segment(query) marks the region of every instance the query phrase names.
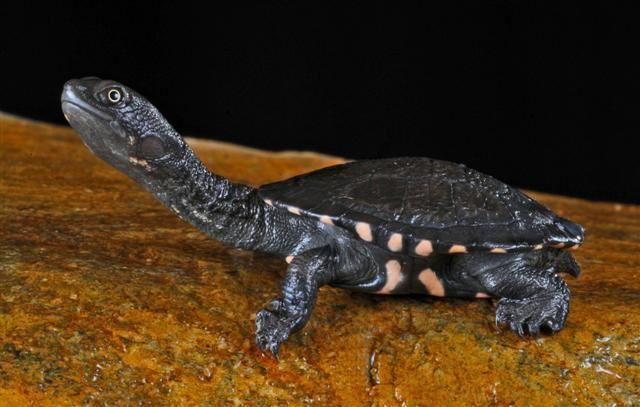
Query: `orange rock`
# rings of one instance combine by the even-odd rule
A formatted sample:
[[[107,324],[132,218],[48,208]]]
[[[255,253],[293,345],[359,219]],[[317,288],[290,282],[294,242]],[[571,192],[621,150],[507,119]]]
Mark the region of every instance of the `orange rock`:
[[[240,404],[399,405],[473,405],[640,404],[640,206],[599,203],[535,193],[535,198],[587,227],[587,244],[575,253],[583,268],[582,278],[569,281],[573,295],[567,327],[557,335],[536,340],[518,338],[506,329],[495,329],[492,301],[361,295],[327,287],[321,290],[315,314],[308,326],[284,344],[279,362],[261,355],[253,344],[254,324],[250,317],[279,291],[285,263],[269,256],[237,250],[211,240],[182,221],[123,176],[90,154],[70,129],[0,115],[0,405],[161,404],[180,405],[221,404],[222,400]],[[196,151],[212,169],[236,181],[258,184],[288,177],[342,160],[311,153],[268,153],[218,142],[190,140]]]

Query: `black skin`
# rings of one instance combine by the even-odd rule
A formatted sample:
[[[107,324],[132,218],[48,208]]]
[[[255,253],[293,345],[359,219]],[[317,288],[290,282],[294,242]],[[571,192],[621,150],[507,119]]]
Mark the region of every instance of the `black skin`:
[[[385,265],[394,260],[401,265],[402,281],[386,292],[392,294],[415,293],[432,294],[418,278],[420,272],[428,268],[434,271],[442,288],[438,295],[465,297],[474,297],[480,294],[499,298],[496,315],[496,324],[506,324],[519,335],[538,335],[540,331],[557,332],[565,325],[569,307],[569,289],[557,273],[579,274],[579,267],[568,252],[555,249],[503,254],[482,253],[434,254],[423,258],[391,252],[360,239],[348,230],[266,204],[255,188],[234,183],[209,171],[196,157],[191,149],[153,105],[135,91],[117,82],[88,77],[69,81],[65,84],[61,100],[65,117],[93,153],[134,180],[182,218],[217,240],[242,249],[262,251],[292,260],[288,267],[281,295],[256,314],[256,342],[259,348],[277,356],[281,345],[292,333],[301,329],[309,320],[317,298],[318,289],[326,284],[356,291],[379,293],[387,283],[388,274]]]

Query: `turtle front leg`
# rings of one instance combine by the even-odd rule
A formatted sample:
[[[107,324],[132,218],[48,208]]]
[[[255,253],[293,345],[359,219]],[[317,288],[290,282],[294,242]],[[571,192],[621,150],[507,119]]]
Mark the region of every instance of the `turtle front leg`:
[[[273,300],[263,309],[256,314],[256,342],[261,351],[269,350],[274,356],[278,356],[280,346],[292,333],[301,329],[308,322],[315,304],[319,287],[328,283],[333,279],[335,268],[334,254],[328,246],[310,250],[295,257],[291,262],[287,270],[281,297]]]

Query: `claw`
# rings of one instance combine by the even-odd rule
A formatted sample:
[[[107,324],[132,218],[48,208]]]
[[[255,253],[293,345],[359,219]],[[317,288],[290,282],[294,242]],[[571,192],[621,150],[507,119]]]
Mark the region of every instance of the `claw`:
[[[534,323],[528,323],[527,326],[528,334],[531,336],[535,337],[539,336],[540,332],[540,327],[538,324]]]
[[[510,326],[511,330],[517,333],[520,338],[524,338],[525,334],[524,332],[523,325],[517,322],[513,321],[510,324]]]
[[[269,346],[269,350],[276,360],[280,359],[279,358],[279,344],[277,343],[273,343]]]
[[[276,342],[271,342],[266,338],[256,336],[256,344],[260,350],[263,354],[270,353],[278,360],[280,345]]]
[[[544,326],[548,327],[552,333],[556,333],[557,332],[561,329],[558,323],[551,320],[549,320],[544,323]]]

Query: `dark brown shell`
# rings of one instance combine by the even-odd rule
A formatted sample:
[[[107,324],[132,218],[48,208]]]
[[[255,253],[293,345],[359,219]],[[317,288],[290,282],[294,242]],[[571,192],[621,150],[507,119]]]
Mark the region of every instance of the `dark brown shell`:
[[[259,191],[261,197],[272,205],[348,229],[364,239],[394,251],[426,255],[430,252],[503,251],[523,251],[554,247],[570,248],[581,244],[584,236],[582,227],[555,214],[523,193],[491,177],[460,164],[425,158],[396,158],[352,162],[327,168],[261,187]]]

